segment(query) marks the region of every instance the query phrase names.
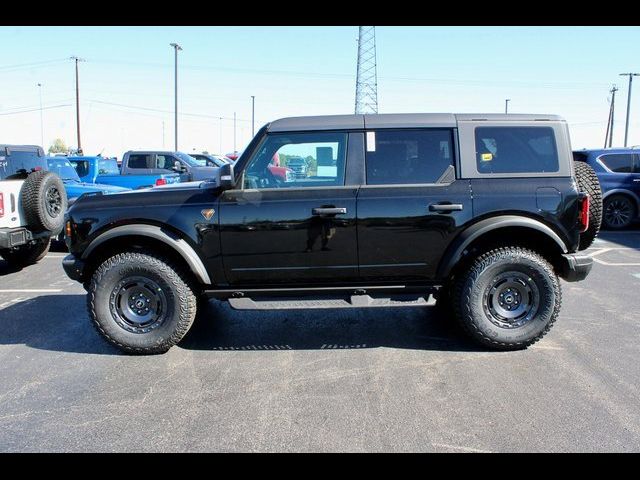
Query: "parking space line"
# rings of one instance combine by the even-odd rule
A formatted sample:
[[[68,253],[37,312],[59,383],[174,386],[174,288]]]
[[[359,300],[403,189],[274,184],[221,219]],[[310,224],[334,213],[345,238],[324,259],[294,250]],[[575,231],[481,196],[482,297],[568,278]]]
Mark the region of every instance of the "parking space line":
[[[445,444],[433,443],[432,446],[437,447],[453,450],[464,451],[462,452],[479,453],[493,453],[489,450],[486,450],[469,447],[462,446],[458,446]]]

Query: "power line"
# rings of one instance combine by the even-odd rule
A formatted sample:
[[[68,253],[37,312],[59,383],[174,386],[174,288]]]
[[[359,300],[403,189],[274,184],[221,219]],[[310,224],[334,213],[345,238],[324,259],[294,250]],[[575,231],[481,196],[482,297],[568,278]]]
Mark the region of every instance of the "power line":
[[[6,112],[0,113],[0,115],[4,116],[11,115],[26,113],[30,112],[39,111],[41,110],[40,108],[32,108],[34,109],[30,109],[19,111]],[[62,105],[57,105],[45,107],[43,107],[42,110],[44,110],[59,108],[71,106],[71,104],[60,104]]]
[[[4,71],[17,70],[27,68],[32,68],[38,66],[43,66],[48,64],[59,63],[63,62],[67,60],[67,58],[60,59],[50,60],[35,62],[21,64],[9,65],[0,66],[0,71]]]
[[[173,113],[173,111],[169,110],[156,109],[152,108],[121,104],[117,103],[97,100],[88,100],[88,102],[122,107],[126,108],[157,112],[160,113]],[[234,117],[222,117],[218,115],[202,114],[181,112],[180,115],[199,117],[210,118],[215,119],[234,120]],[[251,122],[251,119],[243,119],[237,118],[236,121]]]

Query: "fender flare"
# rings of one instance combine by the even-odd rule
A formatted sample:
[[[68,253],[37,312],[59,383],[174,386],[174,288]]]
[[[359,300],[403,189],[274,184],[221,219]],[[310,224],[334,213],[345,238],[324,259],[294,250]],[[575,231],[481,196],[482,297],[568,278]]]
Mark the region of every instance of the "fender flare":
[[[563,253],[567,253],[567,247],[561,238],[551,228],[540,221],[528,217],[524,217],[513,215],[503,215],[485,219],[478,222],[463,231],[452,243],[439,265],[437,273],[437,278],[444,278],[448,277],[451,271],[461,258],[464,251],[472,242],[481,236],[497,229],[509,227],[522,227],[536,230],[546,235],[555,242]]]
[[[191,271],[202,284],[211,285],[211,280],[207,271],[201,259],[192,247],[183,239],[171,232],[166,231],[155,225],[141,224],[129,224],[116,227],[105,232],[96,237],[88,246],[82,254],[81,259],[86,260],[92,252],[99,246],[105,242],[114,238],[133,235],[148,237],[163,242],[177,252],[187,263]]]

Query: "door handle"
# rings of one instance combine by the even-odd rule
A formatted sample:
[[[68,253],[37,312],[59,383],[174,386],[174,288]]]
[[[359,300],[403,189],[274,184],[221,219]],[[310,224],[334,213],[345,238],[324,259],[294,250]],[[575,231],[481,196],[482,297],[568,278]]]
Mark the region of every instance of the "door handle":
[[[334,215],[345,214],[347,213],[347,209],[343,207],[323,207],[319,208],[312,208],[312,214],[316,216],[327,215]]]
[[[440,203],[435,204],[429,204],[429,211],[446,213],[454,211],[459,211],[463,210],[463,204]]]

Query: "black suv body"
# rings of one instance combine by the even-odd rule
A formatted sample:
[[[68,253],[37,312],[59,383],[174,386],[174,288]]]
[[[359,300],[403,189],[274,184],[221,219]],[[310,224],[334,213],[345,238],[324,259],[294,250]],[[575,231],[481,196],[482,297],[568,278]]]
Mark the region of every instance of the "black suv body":
[[[217,178],[194,185],[163,187],[106,196],[84,196],[69,210],[66,231],[70,254],[63,262],[67,274],[87,287],[91,318],[104,336],[128,352],[161,353],[180,340],[193,321],[199,296],[229,300],[235,308],[289,308],[325,306],[386,306],[430,303],[432,293],[440,305],[450,305],[467,331],[483,344],[502,349],[523,348],[542,337],[557,317],[561,296],[558,275],[569,281],[583,280],[591,268],[591,258],[577,251],[587,227],[588,196],[579,190],[575,175],[567,125],[560,117],[547,115],[391,114],[285,118],[263,126],[235,165],[222,166]],[[309,166],[306,176],[285,181],[271,174],[268,167],[274,154],[305,158]]]

